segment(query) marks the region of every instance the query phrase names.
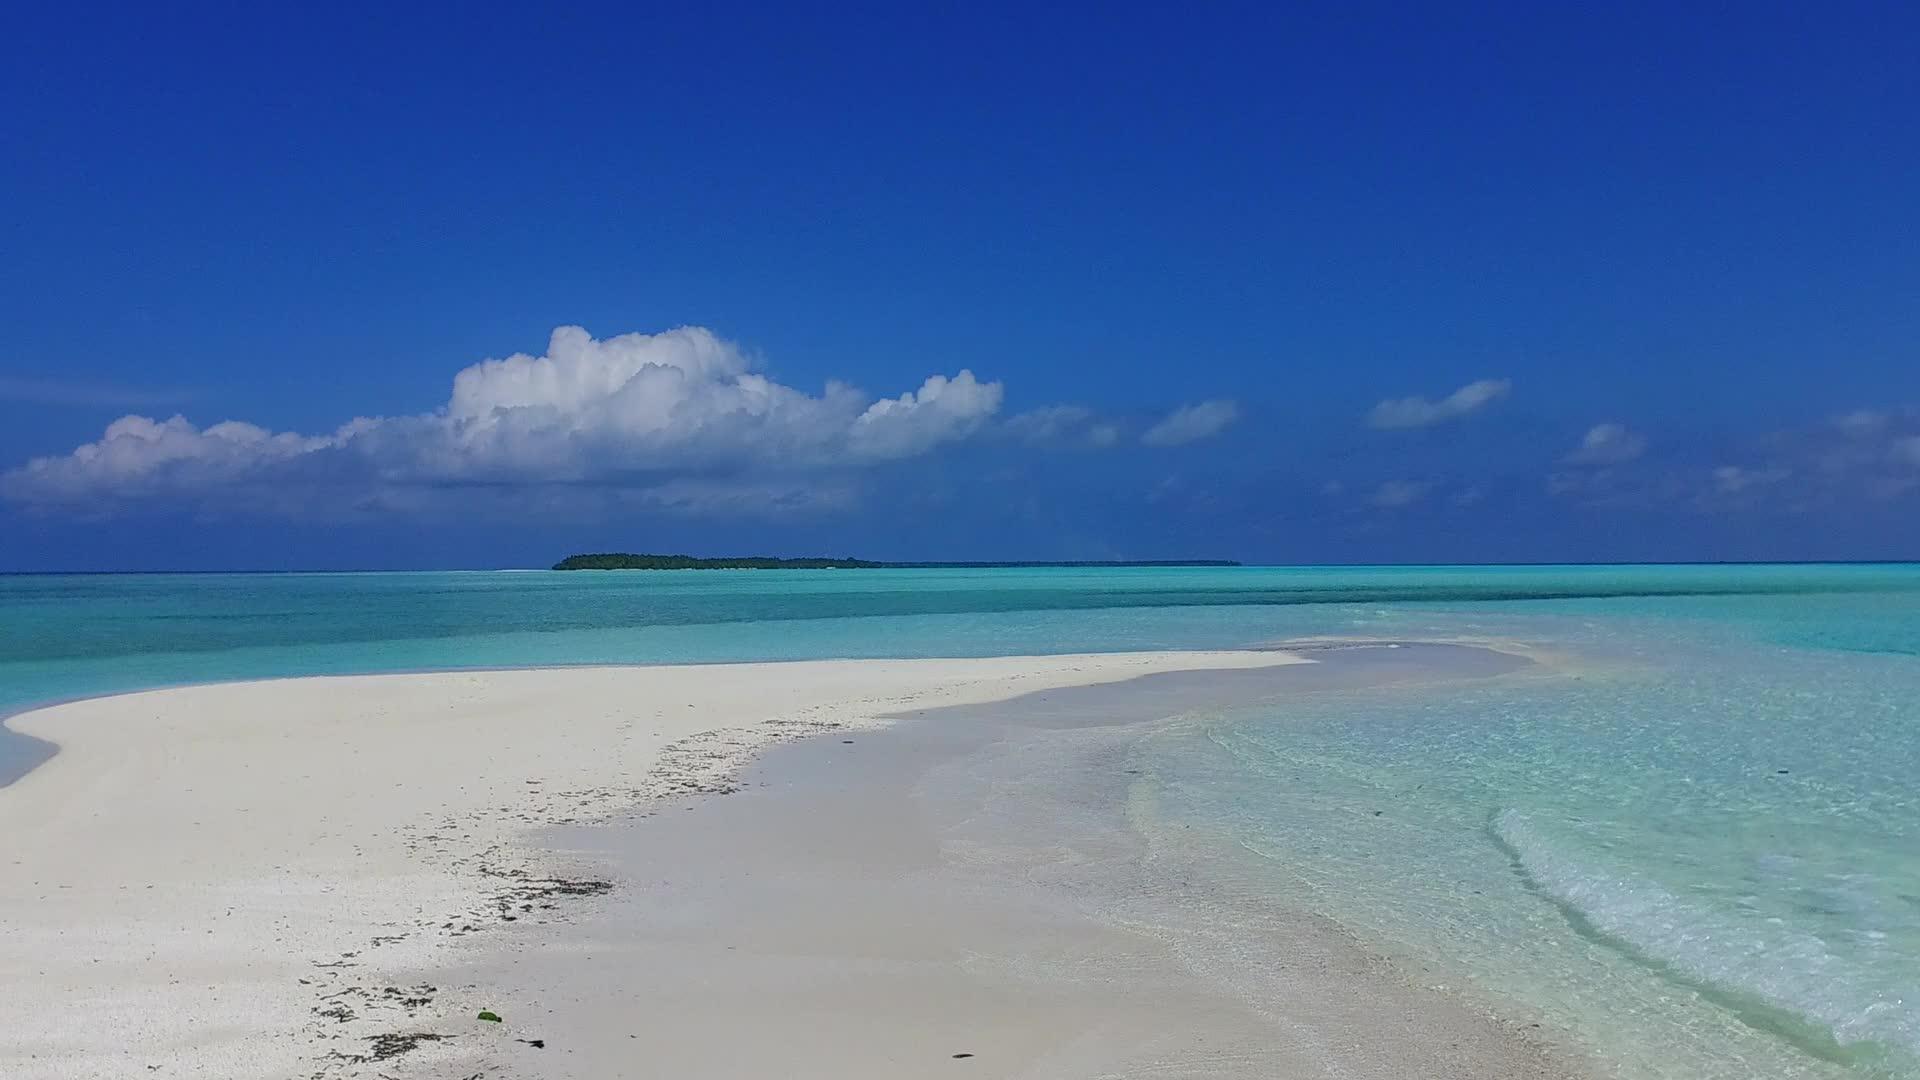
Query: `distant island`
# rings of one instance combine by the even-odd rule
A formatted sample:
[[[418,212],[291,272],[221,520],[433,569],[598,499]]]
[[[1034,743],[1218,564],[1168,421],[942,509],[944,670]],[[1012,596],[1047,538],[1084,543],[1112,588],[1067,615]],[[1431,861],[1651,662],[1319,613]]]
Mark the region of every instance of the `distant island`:
[[[1056,568],[1071,567],[1099,568],[1110,567],[1234,567],[1242,564],[1232,560],[988,561],[929,562],[873,561],[853,558],[703,557],[676,555],[626,553],[593,553],[568,556],[552,566],[553,570],[625,570],[808,569]]]

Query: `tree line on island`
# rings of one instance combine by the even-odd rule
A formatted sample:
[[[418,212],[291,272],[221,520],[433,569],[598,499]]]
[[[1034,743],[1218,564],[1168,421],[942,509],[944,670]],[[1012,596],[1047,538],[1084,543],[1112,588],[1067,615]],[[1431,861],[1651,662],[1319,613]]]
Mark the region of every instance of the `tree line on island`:
[[[553,570],[613,570],[630,569],[653,570],[754,569],[922,569],[945,568],[985,569],[990,568],[1105,567],[1234,567],[1242,564],[1229,560],[1100,560],[1078,561],[879,561],[845,558],[816,557],[788,558],[758,556],[709,558],[674,554],[613,553],[572,554],[553,565]]]

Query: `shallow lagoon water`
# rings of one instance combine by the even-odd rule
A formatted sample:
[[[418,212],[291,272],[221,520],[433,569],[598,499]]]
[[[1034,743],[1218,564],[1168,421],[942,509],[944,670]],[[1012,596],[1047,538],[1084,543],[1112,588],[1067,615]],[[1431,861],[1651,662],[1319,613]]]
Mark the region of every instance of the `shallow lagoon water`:
[[[1466,984],[1534,1011],[1629,1077],[1920,1077],[1920,790],[1920,666],[1910,654],[1858,651],[1867,634],[1850,633],[1851,650],[1773,644],[1798,636],[1723,615],[1717,618],[1460,617],[1458,630],[1555,645],[1576,660],[1473,686],[1326,695],[1206,717],[1169,728],[1140,749],[1154,777],[1143,827],[1168,837],[1202,824],[1267,866],[1274,894],[1332,916],[1362,936],[1453,972]]]
[[[1913,566],[1747,567],[1316,568],[496,574],[41,576],[0,577],[0,713],[49,700],[191,682],[326,673],[525,665],[996,654],[1235,646],[1304,637],[1442,638],[1524,643],[1551,661],[1526,674],[1438,690],[1376,689],[1192,716],[1140,745],[1139,826],[1148,836],[1214,835],[1281,899],[1333,914],[1357,933],[1567,1031],[1627,1077],[1920,1077],[1920,572]],[[10,735],[0,738],[0,782],[42,759],[47,748]]]

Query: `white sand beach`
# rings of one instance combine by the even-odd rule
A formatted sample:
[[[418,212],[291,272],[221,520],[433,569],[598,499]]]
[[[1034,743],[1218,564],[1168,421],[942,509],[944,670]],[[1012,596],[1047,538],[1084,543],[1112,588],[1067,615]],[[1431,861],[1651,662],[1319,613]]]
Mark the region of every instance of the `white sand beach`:
[[[1045,689],[1117,681],[1155,672],[1258,667],[1305,662],[1279,652],[1173,652],[1049,657],[527,670],[300,679],[171,689],[64,704],[10,718],[9,727],[59,744],[57,756],[0,792],[0,1075],[12,1078],[390,1076],[379,1033],[431,1030],[433,1020],[474,1015],[462,988],[418,985],[418,976],[479,937],[561,916],[555,898],[590,896],[601,887],[588,868],[562,865],[524,838],[535,827],[600,820],[668,795],[727,790],[736,769],[760,745],[837,727],[873,727],[888,712],[995,701]]]

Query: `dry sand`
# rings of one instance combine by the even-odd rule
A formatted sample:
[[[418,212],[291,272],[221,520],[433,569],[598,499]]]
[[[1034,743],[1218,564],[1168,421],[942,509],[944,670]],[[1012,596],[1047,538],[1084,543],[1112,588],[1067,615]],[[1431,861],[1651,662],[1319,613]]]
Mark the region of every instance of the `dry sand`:
[[[145,1076],[253,1078],[396,1075],[459,1056],[406,1036],[472,1030],[478,988],[422,982],[476,942],[533,934],[609,886],[588,862],[571,865],[526,840],[530,829],[615,816],[660,797],[729,790],[744,759],[765,744],[838,727],[876,727],[886,713],[1002,700],[1042,689],[1104,683],[1156,672],[1261,667],[1302,662],[1274,652],[1187,652],[1026,658],[565,669],[300,679],[182,688],[70,703],[17,716],[8,725],[61,746],[54,758],[0,793],[0,1075],[10,1079]],[[752,1040],[751,1017],[742,1013],[732,1037]]]

